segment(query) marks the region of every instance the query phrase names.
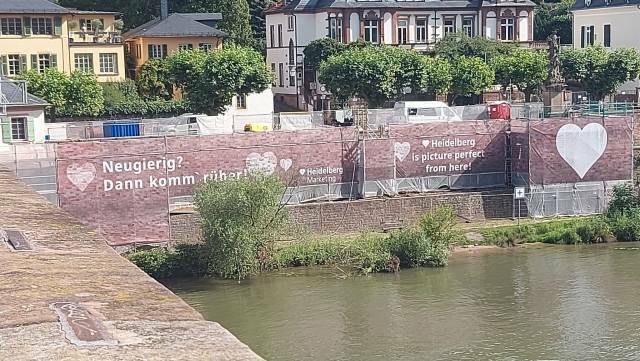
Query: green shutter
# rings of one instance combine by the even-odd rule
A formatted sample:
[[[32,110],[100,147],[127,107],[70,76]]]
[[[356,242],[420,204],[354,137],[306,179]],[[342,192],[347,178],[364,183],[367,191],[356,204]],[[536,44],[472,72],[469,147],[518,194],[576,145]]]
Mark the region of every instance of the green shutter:
[[[151,59],[152,59],[153,49],[153,48],[152,44],[149,44],[148,47],[148,60]]]
[[[55,54],[50,54],[50,67],[54,69],[57,69],[57,55]]]
[[[94,66],[93,58],[93,54],[89,54],[89,65],[91,70],[95,73],[94,70],[95,69]]]
[[[166,58],[168,56],[167,51],[168,53],[168,48],[167,44],[163,44],[162,46],[162,50],[163,54],[162,53],[162,58]]]
[[[0,75],[4,76],[8,76],[8,58],[6,55],[2,55],[1,57],[0,55]]]
[[[115,74],[119,74],[119,58],[117,53],[115,53],[114,55],[113,53],[114,59],[114,72]]]
[[[61,36],[62,34],[62,18],[60,17],[54,17],[54,35]]]
[[[29,17],[24,17],[23,20],[23,33],[26,37],[27,36],[31,35],[31,18]]]
[[[27,120],[27,139],[32,142],[36,141],[35,140],[35,131],[34,120],[32,117],[28,117]]]
[[[104,31],[105,29],[105,22],[103,18],[98,19],[100,20],[101,25],[101,29],[98,30]]]
[[[27,71],[27,55],[22,54],[21,56],[20,54],[20,73],[23,73]]]
[[[38,63],[38,55],[36,54],[32,54],[31,57],[31,69],[37,71],[39,70]]]
[[[10,120],[7,118],[0,118],[0,128],[2,128],[2,141],[7,144],[11,143],[12,139]]]

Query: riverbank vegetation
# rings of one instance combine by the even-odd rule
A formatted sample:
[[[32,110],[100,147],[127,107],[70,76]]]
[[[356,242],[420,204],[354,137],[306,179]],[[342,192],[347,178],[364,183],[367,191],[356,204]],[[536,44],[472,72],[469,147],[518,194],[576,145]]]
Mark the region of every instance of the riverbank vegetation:
[[[167,278],[183,276],[214,276],[241,280],[265,271],[289,267],[325,265],[337,267],[347,273],[395,272],[403,268],[426,266],[438,267],[446,265],[452,244],[464,237],[456,225],[454,211],[447,207],[425,215],[413,226],[387,234],[364,234],[353,237],[337,237],[331,238],[309,235],[297,228],[290,222],[285,207],[280,203],[286,187],[278,177],[257,175],[220,182],[210,181],[200,185],[195,197],[196,210],[200,213],[203,238],[201,243],[190,245],[181,245],[173,249],[160,248],[133,252],[127,255],[130,260],[152,276],[158,278]]]

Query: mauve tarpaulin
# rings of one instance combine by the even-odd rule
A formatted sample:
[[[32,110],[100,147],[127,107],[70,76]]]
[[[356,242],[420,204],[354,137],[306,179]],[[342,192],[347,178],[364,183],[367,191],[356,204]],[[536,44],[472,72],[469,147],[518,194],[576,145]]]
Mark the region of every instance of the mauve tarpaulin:
[[[530,146],[529,165],[530,180],[532,184],[548,184],[632,180],[633,166],[633,119],[629,117],[582,117],[570,119],[553,119],[529,122],[529,142]]]

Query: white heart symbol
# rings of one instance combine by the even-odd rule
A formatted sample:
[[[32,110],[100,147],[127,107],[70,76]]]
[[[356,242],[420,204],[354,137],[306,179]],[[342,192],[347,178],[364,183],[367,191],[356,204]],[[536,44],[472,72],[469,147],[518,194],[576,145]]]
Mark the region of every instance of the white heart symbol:
[[[407,142],[399,143],[401,142],[396,142],[395,141],[394,148],[395,157],[402,162],[406,158],[410,151],[411,147],[411,145]]]
[[[75,185],[82,193],[94,179],[96,174],[96,170],[95,166],[91,163],[85,163],[81,164],[73,163],[66,168],[67,177],[71,183]]]
[[[561,157],[571,166],[581,179],[582,179],[596,162],[603,154],[607,145],[607,131],[601,124],[595,123],[590,123],[582,129],[578,126],[574,124],[567,124],[560,128],[556,137],[556,147]]]
[[[270,152],[266,152],[262,154],[256,153],[251,153],[247,156],[246,161],[246,167],[250,174],[255,174],[259,173],[265,175],[272,175],[275,171],[277,163],[277,158],[274,153]]]
[[[289,170],[291,167],[293,162],[292,159],[281,159],[280,162],[280,167],[285,170],[285,172]]]
[[[428,148],[430,144],[430,141],[428,140],[424,140],[423,139],[422,144],[425,148]]]
[[[306,170],[304,169],[300,169],[299,171],[300,175],[303,175],[304,176],[306,172]]]

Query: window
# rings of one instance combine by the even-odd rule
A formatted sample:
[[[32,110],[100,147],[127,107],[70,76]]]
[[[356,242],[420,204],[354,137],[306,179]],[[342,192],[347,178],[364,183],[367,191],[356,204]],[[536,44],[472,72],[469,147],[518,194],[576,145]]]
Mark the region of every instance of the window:
[[[503,18],[500,22],[500,39],[506,41],[513,41],[514,39],[514,18]]]
[[[212,44],[210,43],[200,43],[199,45],[199,49],[202,51],[207,52],[211,51],[213,48]]]
[[[293,31],[295,27],[295,16],[291,15],[289,15],[288,18],[288,31]]]
[[[2,35],[22,35],[22,18],[1,18],[1,31]]]
[[[11,132],[12,140],[27,140],[27,118],[23,117],[17,118],[11,118]]]
[[[26,55],[10,54],[9,55],[0,57],[2,60],[2,65],[3,71],[1,72],[9,76],[14,76],[18,75],[22,73],[22,71],[26,70]]]
[[[603,46],[606,47],[611,47],[611,25],[609,24],[605,24],[604,27],[603,31],[604,33],[603,42]]]
[[[193,44],[179,44],[178,46],[178,50],[182,51],[193,50]]]
[[[284,87],[284,65],[283,63],[279,63],[278,75],[279,85],[280,87]]]
[[[151,44],[148,45],[149,53],[149,58],[152,59],[157,59],[164,58],[166,55],[167,45]]]
[[[582,26],[581,29],[581,47],[583,48],[594,45],[595,39],[595,27],[593,26]]]
[[[455,33],[455,26],[456,26],[455,22],[455,18],[444,18],[443,21],[443,25],[444,35]]]
[[[408,40],[408,33],[407,35],[408,28],[408,20],[406,19],[398,19],[397,32],[397,43],[400,44],[407,44]]]
[[[296,76],[295,69],[291,69],[290,67],[289,74],[289,86],[294,87],[296,86]]]
[[[462,29],[464,34],[470,37],[474,37],[474,21],[473,17],[464,17],[462,21]]]
[[[276,86],[277,82],[276,65],[275,63],[271,63],[271,70],[273,77],[272,82],[272,86]]]
[[[94,29],[93,30],[92,20],[88,19],[80,19],[79,23],[80,25],[80,29],[83,31],[93,31]]]
[[[288,53],[289,61],[289,65],[295,65],[296,56],[295,52],[295,48],[294,44],[293,39],[290,39],[289,46],[289,55]]]
[[[45,71],[46,69],[51,68],[57,68],[57,56],[54,54],[35,54],[31,56],[32,58],[32,69],[36,70],[41,73]]]
[[[336,40],[336,41],[341,42],[343,41],[343,18],[341,17],[330,17],[329,22],[329,37]]]
[[[275,45],[274,27],[274,25],[270,25],[270,38],[269,36],[270,41],[269,45],[272,47],[276,46]]]
[[[278,47],[282,47],[283,37],[282,28],[282,24],[278,24]]]
[[[99,56],[100,73],[109,73],[113,74],[118,73],[117,58],[117,53],[100,53]]]
[[[377,20],[365,20],[364,23],[364,40],[367,41],[374,43],[378,43],[379,41],[379,21]]]
[[[236,100],[236,109],[246,109],[247,107],[247,100],[246,95],[242,94],[243,95],[237,95]]]
[[[74,59],[75,69],[79,71],[87,72],[92,73],[93,71],[93,61],[92,54],[88,53],[84,53],[80,54],[76,54],[74,55]]]
[[[53,31],[52,18],[31,18],[31,24],[32,34],[37,35],[52,35]]]
[[[416,42],[419,43],[426,43],[427,41],[427,19],[425,18],[420,18],[416,19]]]

